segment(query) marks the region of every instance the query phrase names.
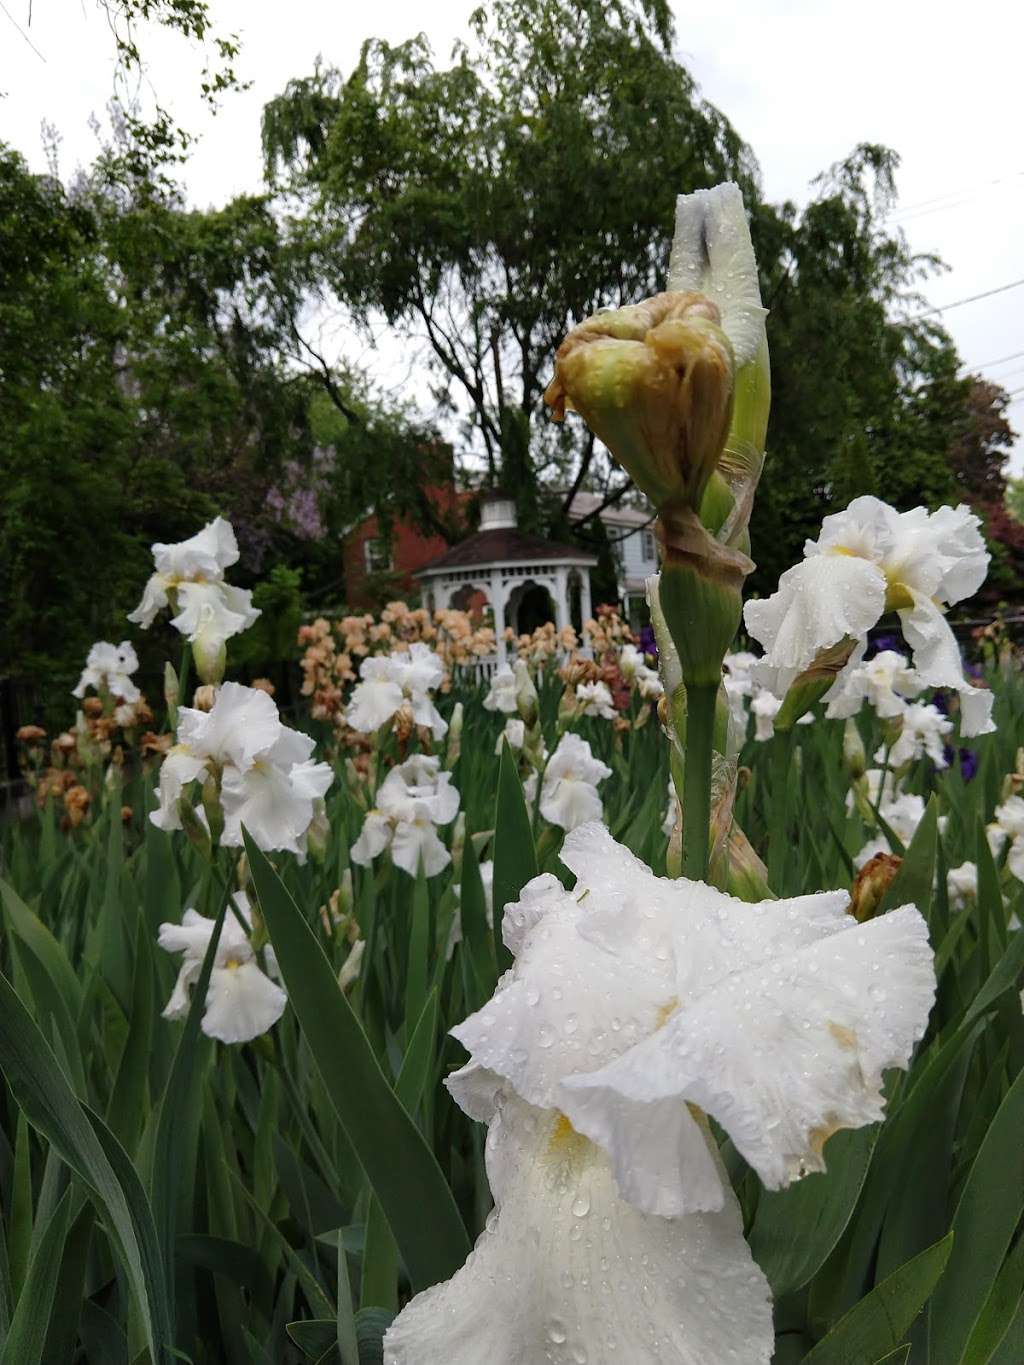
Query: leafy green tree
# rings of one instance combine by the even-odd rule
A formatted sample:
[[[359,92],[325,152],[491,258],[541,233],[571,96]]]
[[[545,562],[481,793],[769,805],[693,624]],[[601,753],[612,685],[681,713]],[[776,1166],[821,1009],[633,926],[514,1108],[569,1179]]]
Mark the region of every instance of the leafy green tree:
[[[756,189],[754,158],[724,117],[700,98],[690,74],[672,57],[667,6],[618,0],[500,0],[472,15],[471,46],[459,45],[449,68],[436,67],[423,37],[396,46],[369,41],[348,78],[328,67],[293,82],[264,112],[264,143],[269,174],[303,205],[293,236],[313,284],[330,289],[364,326],[381,317],[424,342],[442,406],[468,413],[466,427],[491,479],[515,490],[525,525],[538,518],[537,486],[547,482],[574,489],[608,471],[600,450],[577,423],[556,427],[545,414],[542,399],[557,345],[574,321],[602,306],[640,298],[663,286],[677,192],[735,177],[752,197]],[[610,488],[621,494],[629,485],[617,475]]]
[[[839,509],[857,495],[872,493],[901,508],[923,502],[934,506],[955,496],[955,483],[947,456],[951,430],[964,411],[970,385],[957,377],[958,355],[947,333],[930,319],[899,321],[899,313],[921,311],[914,287],[935,261],[911,254],[902,236],[887,229],[883,211],[893,203],[898,159],[889,149],[865,144],[819,179],[815,196],[801,214],[791,205],[758,207],[753,219],[772,356],[773,400],[766,463],[751,524],[752,546],[759,567],[752,586],[770,592],[781,573],[801,556],[804,539],[817,533],[823,514]]]
[[[261,197],[240,198],[213,212],[191,212],[161,182],[134,174],[116,148],[69,192],[54,178],[33,176],[16,152],[0,148],[0,260],[5,286],[0,305],[0,470],[6,493],[0,516],[0,594],[9,656],[20,676],[72,678],[93,639],[126,634],[125,619],[150,568],[149,544],[185,538],[218,511],[233,519],[243,553],[236,580],[251,583],[277,562],[302,570],[305,589],[319,601],[342,601],[340,539],[346,527],[369,511],[457,534],[450,507],[432,501],[430,491],[451,469],[434,431],[355,373],[332,371],[300,344],[294,318],[303,302],[270,207]]]
[[[264,111],[264,146],[269,176],[297,203],[291,238],[311,285],[328,288],[363,326],[383,319],[425,343],[441,408],[467,414],[467,432],[490,478],[516,492],[521,522],[562,531],[571,494],[584,485],[620,498],[629,485],[579,423],[552,424],[541,397],[556,347],[573,322],[604,305],[634,301],[663,287],[676,193],[730,178],[738,179],[750,207],[769,317],[775,395],[767,467],[752,526],[758,589],[769,590],[828,512],[869,491],[900,505],[941,502],[956,492],[947,449],[969,394],[952,343],[939,323],[919,317],[915,288],[936,261],[914,255],[884,217],[895,196],[896,155],[883,147],[864,144],[822,177],[806,210],[762,203],[754,155],[724,115],[701,99],[690,74],[671,54],[671,23],[664,8],[622,0],[610,5],[583,0],[502,0],[472,16],[470,45],[457,47],[449,67],[436,66],[422,38],[396,46],[370,41],[348,77],[327,66],[293,82]]]

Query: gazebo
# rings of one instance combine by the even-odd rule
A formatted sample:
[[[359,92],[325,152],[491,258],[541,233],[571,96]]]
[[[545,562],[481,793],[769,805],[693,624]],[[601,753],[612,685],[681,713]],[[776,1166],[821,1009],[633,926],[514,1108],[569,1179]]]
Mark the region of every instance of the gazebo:
[[[576,548],[518,530],[514,500],[504,494],[494,493],[482,498],[479,530],[415,573],[422,586],[424,603],[430,610],[464,607],[481,594],[492,609],[497,640],[497,664],[508,661],[504,629],[509,626],[522,634],[551,619],[558,629],[573,623],[573,603],[578,600],[579,625],[591,617],[590,569],[597,564],[597,558]]]

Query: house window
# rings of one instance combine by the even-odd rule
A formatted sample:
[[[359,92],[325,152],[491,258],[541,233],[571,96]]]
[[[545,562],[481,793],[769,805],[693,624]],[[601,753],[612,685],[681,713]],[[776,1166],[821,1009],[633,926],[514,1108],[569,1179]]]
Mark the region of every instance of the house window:
[[[384,540],[378,537],[366,539],[363,547],[365,568],[368,574],[387,572],[391,569],[392,563],[390,549]]]
[[[655,536],[653,531],[644,529],[641,533],[642,549],[642,557],[645,562],[655,562],[657,557]]]

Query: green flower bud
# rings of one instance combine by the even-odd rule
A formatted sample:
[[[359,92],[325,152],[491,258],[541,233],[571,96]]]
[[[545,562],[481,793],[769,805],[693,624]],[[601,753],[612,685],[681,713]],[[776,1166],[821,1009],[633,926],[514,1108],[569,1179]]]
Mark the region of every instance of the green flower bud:
[[[867,764],[865,748],[854,718],[850,717],[846,720],[844,729],[843,752],[844,764],[851,777],[855,780],[862,777],[866,770]]]
[[[226,644],[224,640],[201,631],[192,642],[192,652],[198,676],[203,683],[218,685],[223,679],[226,667]]]
[[[187,796],[183,795],[178,802],[178,812],[182,827],[187,837],[203,858],[208,861],[212,855],[211,837],[207,829],[199,818],[197,813]]]
[[[460,700],[454,707],[448,731],[445,761],[445,769],[450,772],[455,766],[461,752],[461,742],[464,720],[464,711],[463,704]]]
[[[539,698],[535,685],[525,661],[518,659],[513,667],[516,681],[516,702],[519,715],[529,730],[537,723],[539,713]]]
[[[210,838],[214,843],[218,843],[223,832],[224,824],[224,817],[220,799],[220,785],[219,774],[211,771],[203,783],[202,792],[202,803],[208,826]]]

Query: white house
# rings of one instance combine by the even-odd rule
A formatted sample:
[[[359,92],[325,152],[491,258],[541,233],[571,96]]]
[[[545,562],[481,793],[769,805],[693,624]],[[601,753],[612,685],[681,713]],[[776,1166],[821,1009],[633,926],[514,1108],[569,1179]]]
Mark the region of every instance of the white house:
[[[658,571],[658,554],[654,529],[656,513],[649,507],[618,504],[603,509],[598,515],[606,530],[618,570],[618,594],[625,614],[631,625],[638,626],[647,620],[646,609],[645,580]],[[570,506],[570,520],[577,521],[592,514],[604,500],[600,495],[588,492],[576,493]]]

